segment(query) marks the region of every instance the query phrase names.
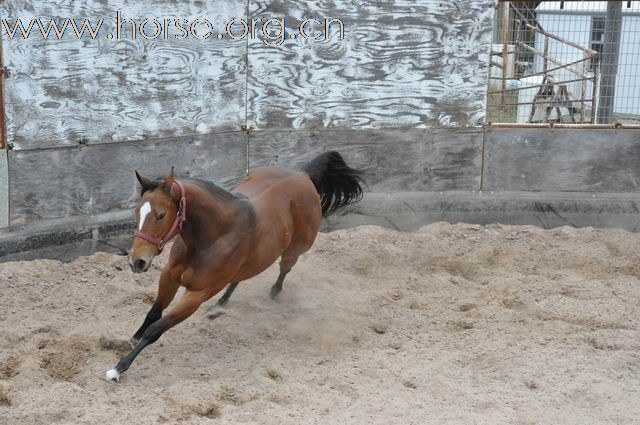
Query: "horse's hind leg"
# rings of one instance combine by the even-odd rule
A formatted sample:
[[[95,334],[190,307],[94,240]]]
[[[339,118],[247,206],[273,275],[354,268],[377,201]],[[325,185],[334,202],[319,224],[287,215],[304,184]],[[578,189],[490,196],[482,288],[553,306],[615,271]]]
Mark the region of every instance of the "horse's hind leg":
[[[234,282],[230,283],[225,292],[219,300],[218,299],[217,305],[221,307],[226,305],[226,304],[238,285],[240,283],[238,282]]]
[[[298,259],[299,255],[285,252],[281,257],[280,266],[280,272],[276,282],[272,287],[270,293],[271,299],[275,299],[282,290],[285,277],[290,272],[292,268],[296,263]]]

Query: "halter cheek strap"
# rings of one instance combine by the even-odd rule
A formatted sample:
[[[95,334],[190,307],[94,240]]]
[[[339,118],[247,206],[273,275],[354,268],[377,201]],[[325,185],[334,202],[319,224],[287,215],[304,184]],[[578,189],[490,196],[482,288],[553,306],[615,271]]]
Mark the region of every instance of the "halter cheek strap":
[[[147,241],[157,246],[159,250],[163,249],[165,244],[181,232],[183,225],[186,220],[186,192],[183,184],[176,180],[175,182],[179,187],[181,196],[180,199],[176,216],[172,225],[168,232],[161,239],[157,239],[139,230],[134,230],[134,238],[139,238]]]

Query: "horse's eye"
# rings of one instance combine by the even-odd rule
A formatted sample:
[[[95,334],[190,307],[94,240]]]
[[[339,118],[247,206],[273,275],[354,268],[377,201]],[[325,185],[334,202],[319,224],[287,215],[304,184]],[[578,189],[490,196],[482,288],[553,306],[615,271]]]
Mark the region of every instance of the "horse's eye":
[[[160,213],[158,216],[158,220],[162,220],[165,216],[165,213]]]

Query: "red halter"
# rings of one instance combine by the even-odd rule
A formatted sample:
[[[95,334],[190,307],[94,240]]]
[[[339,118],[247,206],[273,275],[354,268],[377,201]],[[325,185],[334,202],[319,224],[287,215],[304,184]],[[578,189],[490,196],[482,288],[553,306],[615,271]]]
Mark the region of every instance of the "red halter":
[[[162,239],[159,240],[136,229],[134,232],[134,238],[137,237],[147,241],[156,245],[160,251],[162,250],[165,244],[181,232],[184,223],[186,219],[186,192],[184,186],[177,180],[173,181],[180,187],[181,196],[175,220],[169,230]]]

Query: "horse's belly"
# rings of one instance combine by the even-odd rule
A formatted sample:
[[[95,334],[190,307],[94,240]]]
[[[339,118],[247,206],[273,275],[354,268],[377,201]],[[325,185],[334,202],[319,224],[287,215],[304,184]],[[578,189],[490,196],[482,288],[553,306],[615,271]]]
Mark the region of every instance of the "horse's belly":
[[[250,253],[243,263],[237,276],[236,281],[246,280],[262,272],[271,266],[281,255],[291,243],[293,225],[291,216],[289,211],[278,214],[275,218],[266,219],[264,216],[259,221],[257,230],[253,239],[252,245],[249,249]]]
[[[276,262],[282,253],[282,251],[276,251],[274,250],[270,252],[256,252],[244,262],[235,278],[232,280],[238,282],[243,281],[251,278],[263,272]]]

